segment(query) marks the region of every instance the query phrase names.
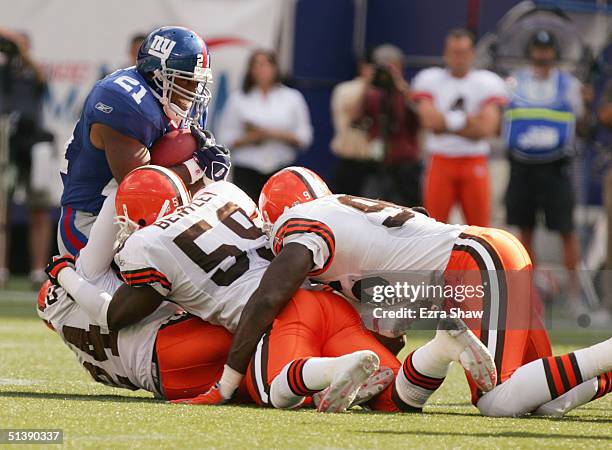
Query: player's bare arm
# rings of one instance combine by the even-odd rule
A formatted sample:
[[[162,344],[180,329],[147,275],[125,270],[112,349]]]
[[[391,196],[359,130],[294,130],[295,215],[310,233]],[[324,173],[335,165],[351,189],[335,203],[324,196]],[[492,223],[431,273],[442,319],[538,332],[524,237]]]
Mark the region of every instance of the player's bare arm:
[[[467,118],[465,127],[456,133],[458,135],[469,139],[476,140],[491,138],[496,136],[499,132],[501,120],[501,110],[499,105],[495,103],[486,103],[481,109],[478,114],[468,116]]]
[[[90,132],[90,140],[95,147],[104,151],[112,173],[118,184],[131,171],[136,168],[149,164],[150,160],[150,154],[148,149],[137,140],[124,135],[118,132],[109,126],[99,123],[92,124]],[[185,164],[172,167],[172,170],[176,172],[187,185],[191,184],[191,175]]]
[[[109,305],[107,315],[108,328],[113,331],[118,331],[143,319],[156,310],[165,298],[153,288],[149,286],[133,287],[125,284],[116,291]]]
[[[135,168],[148,164],[150,160],[150,155],[148,149],[135,139],[128,137],[101,123],[96,123],[92,125],[90,132],[90,140],[94,146],[104,151],[112,173],[117,182],[121,182],[124,176]]]
[[[253,293],[242,312],[238,326],[235,332],[227,363],[230,367],[241,374],[245,373],[251,357],[254,352],[258,342],[279,313],[287,304],[302,284],[313,267],[313,259],[311,251],[305,246],[295,243],[289,243],[283,248],[272,262],[264,274],[257,290]]]
[[[428,129],[435,133],[440,133],[446,131],[446,125],[444,116],[441,112],[437,110],[432,100],[427,98],[423,98],[418,100],[416,108],[418,114],[423,128]]]
[[[607,104],[603,106],[602,106],[599,111],[598,113],[598,117],[601,123],[610,128],[612,128],[612,104]]]

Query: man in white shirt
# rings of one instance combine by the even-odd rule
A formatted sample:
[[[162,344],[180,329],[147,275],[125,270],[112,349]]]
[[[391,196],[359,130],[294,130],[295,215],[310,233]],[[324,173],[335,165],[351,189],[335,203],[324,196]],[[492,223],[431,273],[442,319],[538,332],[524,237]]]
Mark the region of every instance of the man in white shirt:
[[[474,36],[468,30],[454,29],[447,36],[444,54],[446,68],[432,67],[419,72],[413,81],[413,98],[417,103],[422,126],[429,131],[425,141],[425,148],[430,155],[424,191],[424,205],[434,219],[445,222],[453,205],[458,201],[461,205],[466,222],[470,225],[489,226],[491,194],[487,158],[490,148],[488,139],[498,134],[501,117],[500,107],[506,103],[506,88],[502,79],[491,71],[471,69],[474,59]]]

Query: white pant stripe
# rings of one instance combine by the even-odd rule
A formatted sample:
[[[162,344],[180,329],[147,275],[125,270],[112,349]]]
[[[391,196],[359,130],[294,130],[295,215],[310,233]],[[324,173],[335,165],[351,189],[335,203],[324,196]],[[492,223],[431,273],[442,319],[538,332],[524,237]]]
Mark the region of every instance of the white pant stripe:
[[[488,341],[487,346],[491,355],[495,356],[496,352],[497,338],[497,332],[499,316],[500,300],[500,284],[497,271],[495,265],[491,256],[485,247],[475,240],[469,239],[457,238],[456,244],[473,248],[482,258],[489,274],[490,290],[490,311],[488,329]]]
[[[260,396],[262,400],[265,404],[269,403],[268,395],[265,390],[265,386],[262,374],[262,364],[267,363],[262,361],[262,350],[263,342],[266,336],[265,334],[260,340],[257,345],[254,360],[254,366],[256,385]]]

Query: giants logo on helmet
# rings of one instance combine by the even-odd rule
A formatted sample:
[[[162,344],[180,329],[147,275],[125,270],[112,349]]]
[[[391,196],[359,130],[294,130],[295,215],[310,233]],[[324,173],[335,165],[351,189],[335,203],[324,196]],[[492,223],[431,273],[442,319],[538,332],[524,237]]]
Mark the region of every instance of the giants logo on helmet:
[[[176,44],[176,42],[169,39],[163,36],[155,35],[152,43],[148,51],[148,54],[158,57],[164,62],[168,57]]]

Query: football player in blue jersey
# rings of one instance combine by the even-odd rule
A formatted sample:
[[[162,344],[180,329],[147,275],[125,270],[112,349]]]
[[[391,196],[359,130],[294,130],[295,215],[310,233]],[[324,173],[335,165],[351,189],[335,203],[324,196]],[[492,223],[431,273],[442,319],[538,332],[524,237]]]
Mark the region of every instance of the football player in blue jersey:
[[[210,57],[206,44],[196,32],[185,28],[172,26],[159,28],[151,33],[141,45],[135,66],[117,70],[97,83],[86,98],[80,118],[67,145],[64,164],[61,172],[64,188],[61,204],[62,214],[58,229],[58,244],[61,254],[76,254],[86,244],[91,227],[107,197],[113,197],[118,183],[134,168],[148,164],[150,160],[149,149],[160,136],[174,129],[190,127],[198,143],[198,149],[188,161],[172,168],[189,186],[203,179],[215,181],[226,178],[230,164],[229,152],[223,147],[216,144],[211,134],[204,130],[207,105],[211,95],[208,87],[212,80]]]

